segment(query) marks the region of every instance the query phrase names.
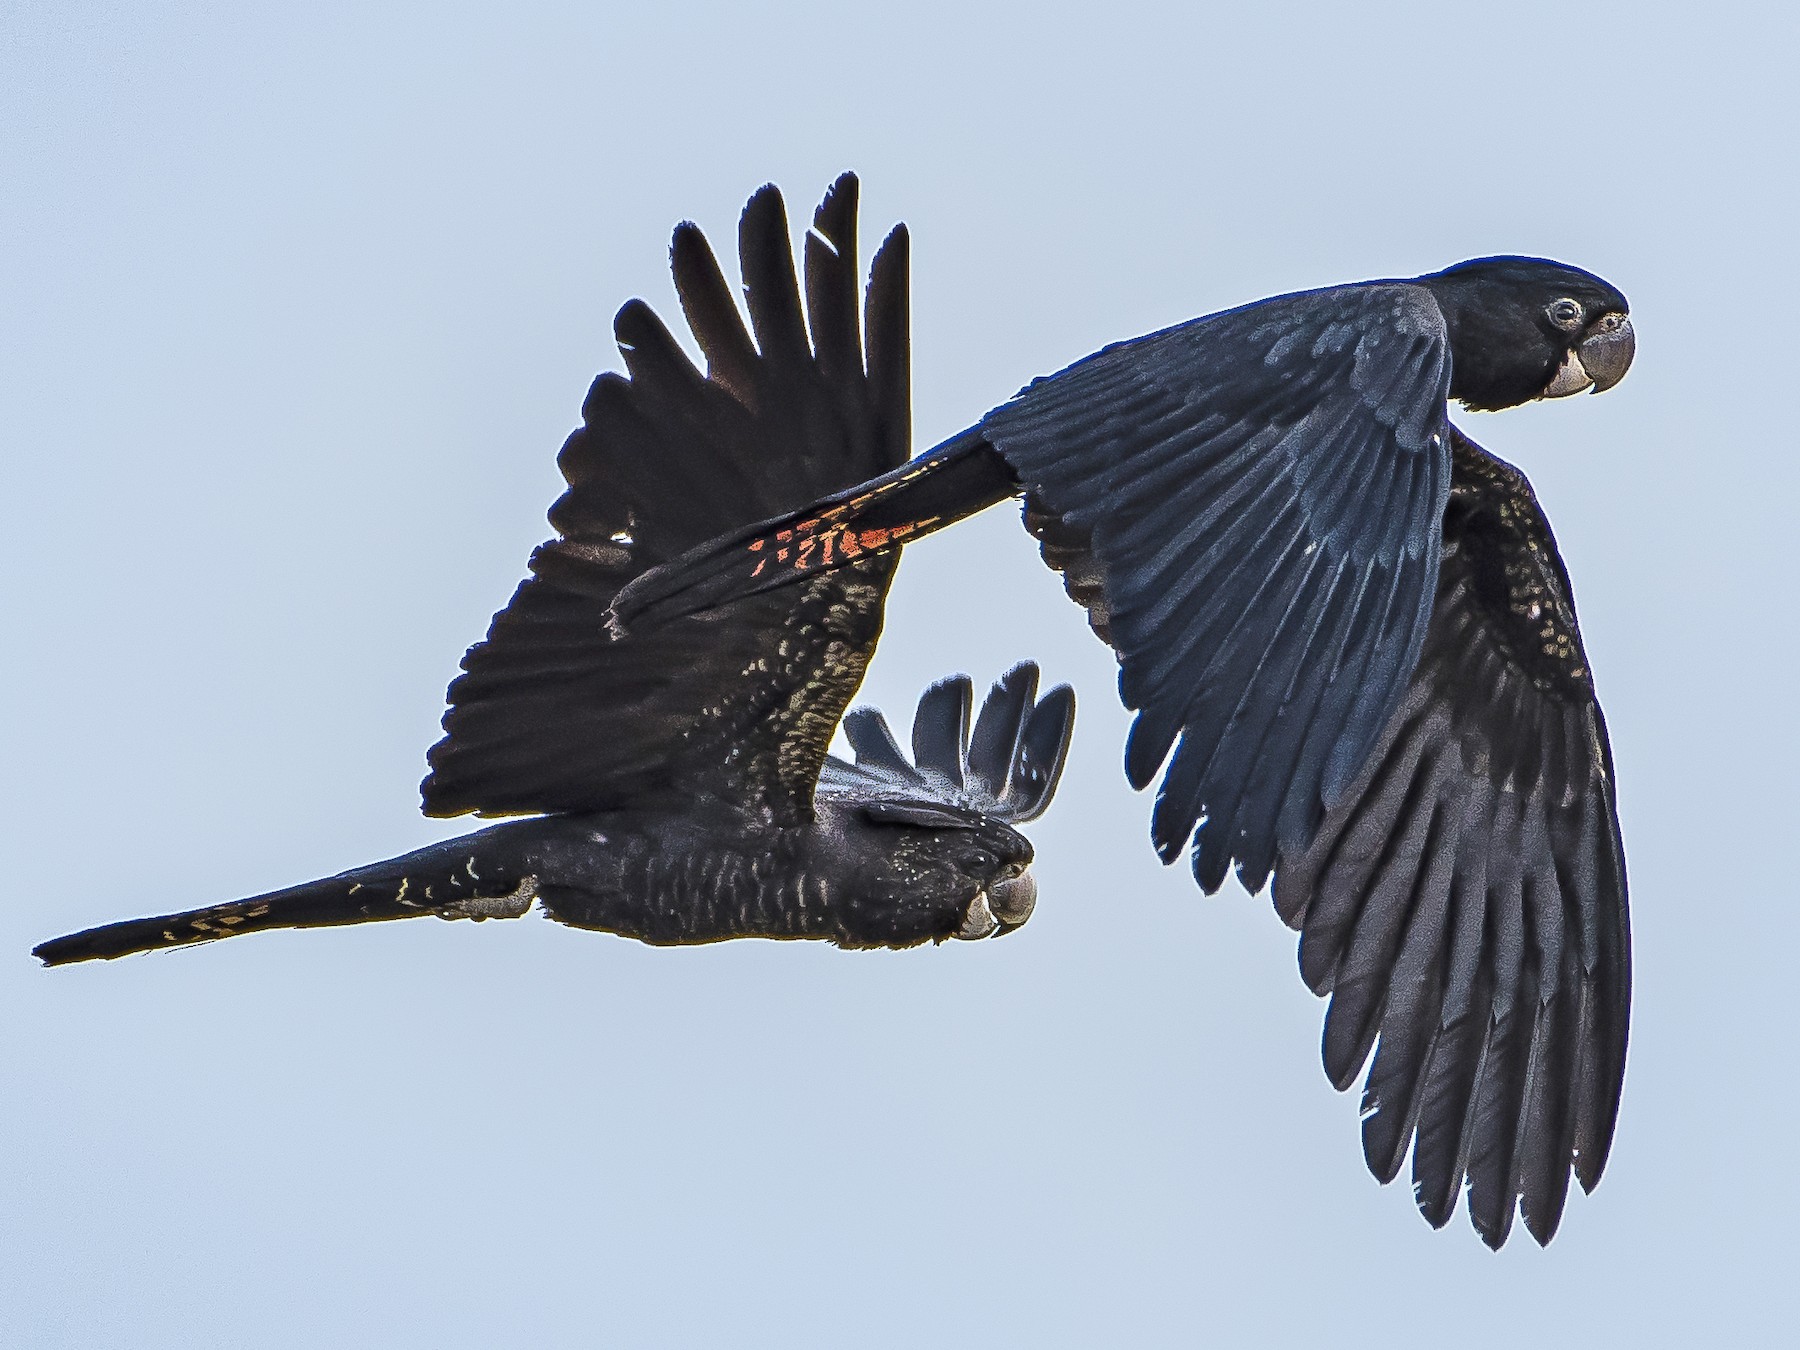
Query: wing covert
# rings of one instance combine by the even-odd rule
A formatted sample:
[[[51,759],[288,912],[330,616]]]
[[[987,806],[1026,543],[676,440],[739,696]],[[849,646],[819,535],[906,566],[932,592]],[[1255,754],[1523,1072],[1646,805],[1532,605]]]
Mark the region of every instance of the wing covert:
[[[803,299],[781,196],[770,186],[751,197],[739,230],[749,328],[703,234],[690,223],[676,229],[670,259],[681,304],[708,366],[702,375],[649,307],[635,300],[620,310],[614,325],[628,375],[601,374],[558,461],[569,487],[549,512],[558,536],[533,553],[529,577],[463,662],[422,789],[427,815],[597,810],[668,793],[722,795],[791,819],[806,815],[826,746],[875,646],[895,558],[876,558],[620,640],[607,631],[608,606],[628,580],[712,537],[885,472],[904,460],[910,444],[906,233],[897,226],[872,263],[864,317],[858,314],[855,177],[846,173],[828,192],[807,235]]]
[[[1363,1099],[1365,1156],[1374,1174],[1390,1181],[1412,1150],[1416,1200],[1434,1227],[1449,1221],[1467,1177],[1471,1219],[1491,1247],[1505,1242],[1517,1204],[1533,1237],[1547,1243],[1560,1221],[1571,1171],[1586,1190],[1597,1184],[1610,1146],[1623,1078],[1630,980],[1626,884],[1608,741],[1555,542],[1524,476],[1453,431],[1454,476],[1430,631],[1406,694],[1363,770],[1304,850],[1284,851],[1277,864],[1273,899],[1284,920],[1301,931],[1300,966],[1308,986],[1331,999],[1322,1043],[1326,1071],[1341,1090],[1353,1082],[1374,1048]]]
[[[1167,760],[1151,830],[1166,862],[1193,839],[1195,876],[1206,891],[1218,889],[1234,857],[1245,886],[1261,889],[1280,845],[1302,846],[1358,768],[1402,693],[1423,639],[1437,566],[1440,520],[1450,480],[1445,410],[1450,371],[1444,321],[1428,293],[1413,285],[1381,283],[1280,297],[1117,345],[1035,384],[989,415],[980,429],[1027,485],[1028,522],[1120,658],[1120,696],[1138,714],[1127,745],[1126,773],[1143,788]]]

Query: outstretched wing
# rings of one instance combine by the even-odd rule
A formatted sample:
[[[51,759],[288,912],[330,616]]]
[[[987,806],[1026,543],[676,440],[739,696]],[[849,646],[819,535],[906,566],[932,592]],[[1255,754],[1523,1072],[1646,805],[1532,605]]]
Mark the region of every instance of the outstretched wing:
[[[1363,1101],[1365,1158],[1383,1182],[1396,1175],[1411,1144],[1417,1203],[1434,1227],[1449,1221],[1467,1175],[1471,1218],[1489,1246],[1505,1241],[1519,1200],[1528,1231],[1543,1244],[1558,1227],[1572,1169],[1585,1190],[1597,1184],[1610,1147],[1624,1069],[1630,984],[1626,885],[1607,736],[1579,635],[1571,590],[1551,533],[1524,476],[1453,431],[1455,459],[1430,633],[1405,696],[1357,780],[1327,816],[1310,848],[1279,858],[1273,894],[1278,911],[1301,932],[1301,973],[1315,992],[1332,996],[1322,1045],[1327,1073],[1340,1090],[1351,1084],[1376,1046]]]
[[[1033,527],[1052,545],[1051,561],[1080,573],[1072,588],[1119,654],[1121,698],[1139,712],[1127,746],[1126,773],[1143,788],[1169,758],[1153,821],[1154,842],[1168,861],[1193,837],[1195,877],[1209,893],[1220,885],[1234,856],[1246,887],[1260,889],[1281,846],[1302,846],[1359,768],[1404,690],[1426,630],[1449,476],[1445,407],[1450,370],[1444,321],[1429,293],[1414,285],[1379,283],[1280,297],[1111,347],[1031,386],[979,426],[1027,488]]]
[[[874,260],[867,296],[866,338],[859,332],[855,177],[845,174],[827,193],[805,242],[805,301],[797,281],[783,201],[772,186],[753,195],[740,222],[740,247],[750,332],[702,233],[689,223],[675,231],[671,263],[684,312],[708,363],[702,377],[647,305],[632,301],[614,324],[629,376],[600,375],[558,462],[570,487],[549,512],[558,536],[534,552],[528,578],[463,662],[422,790],[427,815],[576,811],[620,806],[662,793],[719,795],[786,820],[805,818],[828,741],[874,650],[895,558],[875,558],[647,632],[616,640],[607,632],[608,605],[623,583],[705,540],[877,475],[904,461],[911,442],[906,233],[896,227]]]
[[[821,774],[819,791],[897,806],[938,804],[1016,824],[1036,819],[1047,808],[1060,778],[1072,733],[1075,694],[1068,685],[1057,686],[1041,698],[1036,697],[1039,671],[1034,662],[1024,662],[1010,670],[988,693],[971,733],[972,685],[967,676],[952,676],[930,687],[920,699],[913,726],[911,759],[902,751],[882,713],[875,708],[854,708],[843,721],[856,758],[854,764],[829,756]]]

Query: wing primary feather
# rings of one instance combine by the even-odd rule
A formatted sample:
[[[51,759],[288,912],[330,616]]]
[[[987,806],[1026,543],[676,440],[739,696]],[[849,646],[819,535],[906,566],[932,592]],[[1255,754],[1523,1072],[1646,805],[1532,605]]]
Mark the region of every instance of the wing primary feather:
[[[680,304],[691,330],[707,361],[709,378],[727,390],[745,407],[757,412],[756,400],[758,355],[724,275],[703,232],[691,222],[685,222],[674,231],[671,248],[671,266]]]
[[[997,800],[1004,800],[1028,714],[1035,706],[1039,670],[1034,663],[1026,662],[1016,666],[996,682],[983,702],[968,743],[967,766],[974,784]]]
[[[1543,1005],[1536,999],[1535,978],[1525,972],[1525,994],[1497,1019],[1493,1050],[1479,1089],[1473,1143],[1468,1165],[1470,1218],[1486,1245],[1496,1250],[1505,1243],[1516,1212],[1519,1186],[1521,1132],[1532,1087],[1532,1073],[1544,1028]]]
[[[854,174],[844,173],[831,185],[817,209],[804,244],[807,312],[817,363],[828,383],[835,384],[864,375],[862,341],[858,326],[856,225],[859,184]]]
[[[1035,819],[1043,813],[1055,793],[1064,768],[1072,734],[1075,706],[1074,690],[1068,685],[1059,685],[1046,694],[1028,714],[1025,731],[1021,737],[1003,804],[1009,819],[1022,823]]]
[[[876,708],[860,707],[847,712],[842,722],[842,727],[859,764],[899,775],[910,781],[920,781],[919,776],[902,751],[884,715]]]
[[[1433,1228],[1442,1228],[1451,1220],[1461,1191],[1473,1132],[1476,1088],[1483,1076],[1491,1042],[1493,1024],[1485,1002],[1461,1019],[1441,1025],[1438,1046],[1430,1067],[1415,1144],[1413,1173],[1416,1199],[1422,1215]]]
[[[905,225],[897,225],[884,240],[872,263],[865,304],[866,367],[871,401],[886,439],[884,447],[887,462],[899,463],[911,455],[910,300],[909,273],[910,237]]]
[[[1289,602],[1289,613],[1281,622],[1266,671],[1256,680],[1262,695],[1253,705],[1246,696],[1239,709],[1260,714],[1260,726],[1248,727],[1234,720],[1216,754],[1230,765],[1216,790],[1227,834],[1237,855],[1239,881],[1252,895],[1262,890],[1271,872],[1286,815],[1281,806],[1298,771],[1305,740],[1316,719],[1324,689],[1323,671],[1329,663],[1318,649],[1321,636],[1332,637],[1327,628],[1335,597],[1331,587],[1315,585],[1307,574]],[[1309,575],[1324,565],[1316,553],[1308,566]],[[1268,690],[1280,685],[1279,699],[1270,699]],[[1308,839],[1316,811],[1306,818]]]
[[[753,194],[741,215],[739,233],[745,296],[756,341],[771,380],[783,384],[801,376],[812,360],[799,299],[799,288],[791,248],[788,221],[782,196],[773,185],[766,185]]]
[[[1365,636],[1348,655],[1355,665],[1336,668],[1329,678],[1340,694],[1334,701],[1343,709],[1343,720],[1331,730],[1331,738],[1327,740],[1320,786],[1321,800],[1329,808],[1360,771],[1396,701],[1388,696],[1390,690],[1403,691],[1417,661],[1423,609],[1396,615],[1408,591],[1416,588],[1418,566],[1403,559],[1392,569],[1370,562],[1364,583],[1372,584],[1377,606],[1371,618],[1358,626]]]
[[[1405,934],[1421,903],[1420,887],[1445,836],[1453,829],[1440,793],[1444,774],[1441,755],[1427,772],[1415,777],[1403,802],[1378,871],[1358,908],[1340,957],[1332,962],[1332,1001],[1327,1015],[1323,1040],[1324,1067],[1328,1078],[1340,1091],[1348,1088],[1360,1071],[1386,1015],[1388,992]]]
[[[1291,700],[1304,670],[1308,692],[1322,692],[1315,671],[1305,671],[1304,665],[1330,594],[1306,583],[1321,561],[1316,554],[1302,563],[1303,570],[1286,599],[1286,612],[1278,624],[1253,679],[1225,727],[1206,772],[1211,785],[1206,832],[1213,836],[1213,846],[1237,857],[1239,880],[1252,895],[1262,890],[1276,857],[1277,796],[1285,785],[1269,777],[1286,761],[1290,768],[1295,758],[1270,745],[1271,738],[1282,738],[1311,724],[1317,703],[1299,706]],[[1279,699],[1270,695],[1274,688],[1283,689]]]
[[[1426,1073],[1426,1083],[1414,1147],[1413,1174],[1415,1196],[1424,1217],[1435,1227],[1442,1227],[1452,1215],[1466,1168],[1475,1094],[1487,1053],[1492,1015],[1492,987],[1482,955],[1488,903],[1487,886],[1488,830],[1464,831],[1453,892],[1449,950],[1443,967],[1446,981],[1438,1044]],[[1490,802],[1485,822],[1490,822],[1495,803]]]
[[[1202,682],[1194,677],[1207,668],[1202,662],[1216,659],[1241,631],[1259,626],[1260,613],[1255,607],[1266,600],[1274,571],[1298,549],[1303,554],[1313,551],[1296,512],[1281,509],[1258,536],[1247,528],[1225,531],[1221,542],[1244,545],[1219,572],[1202,576],[1196,586],[1164,607],[1159,623],[1180,634],[1167,651],[1121,665],[1121,693],[1130,707],[1145,708],[1164,702],[1186,708]],[[1127,610],[1115,610],[1115,624],[1135,628],[1142,616]]]
[[[662,321],[644,301],[635,298],[622,306],[614,318],[614,333],[633,383],[640,391],[654,386],[657,396],[673,406],[685,409],[693,408],[703,395],[704,377],[694,366]]]
[[[1337,662],[1338,652],[1348,638],[1342,622],[1342,606],[1348,599],[1339,588],[1332,587],[1326,607],[1315,622],[1303,684],[1297,686],[1288,704],[1299,709],[1268,756],[1268,767],[1263,770],[1277,796],[1270,809],[1274,820],[1273,838],[1280,848],[1297,849],[1315,837],[1324,815],[1323,799],[1311,775],[1302,772],[1307,746],[1319,743],[1320,730],[1333,711],[1325,671]]]
[[[610,465],[616,477],[634,468],[669,477],[686,478],[685,489],[669,495],[667,509],[672,518],[690,501],[705,500],[712,511],[729,516],[732,505],[759,499],[765,485],[750,471],[757,467],[735,457],[709,456],[702,472],[688,472],[674,442],[704,444],[730,438],[730,430],[720,425],[719,414],[746,416],[741,410],[714,403],[704,377],[696,370],[657,315],[639,299],[624,305],[615,318],[615,335],[631,378],[620,389],[648,436],[659,442],[657,466],[622,464],[623,455],[614,453]]]
[[[1534,1089],[1527,1099],[1528,1118],[1524,1133],[1524,1155],[1519,1184],[1521,1216],[1530,1235],[1541,1245],[1547,1245],[1559,1225],[1569,1189],[1575,1125],[1575,1074],[1579,1048],[1577,1040],[1587,990],[1581,981],[1573,947],[1564,949],[1559,993],[1546,1004],[1543,1015],[1547,1018],[1540,1063],[1534,1069]]]
[[[1273,635],[1266,634],[1263,646],[1255,647],[1232,640],[1245,620],[1243,616],[1219,644],[1193,683],[1199,695],[1184,715],[1186,725],[1163,782],[1152,817],[1152,837],[1165,863],[1180,855],[1203,810],[1216,804],[1201,800],[1206,775],[1236,704],[1229,707],[1207,697],[1215,686],[1240,690],[1254,675]],[[1245,614],[1253,607],[1285,605],[1294,579],[1293,569],[1302,565],[1305,556],[1297,533],[1288,538],[1246,602]],[[1213,844],[1196,854],[1196,875],[1206,893],[1213,893],[1224,878]]]
[[[1363,1141],[1366,1164],[1383,1184],[1392,1181],[1401,1168],[1422,1108],[1426,1073],[1438,1043],[1443,994],[1442,956],[1447,927],[1450,873],[1454,865],[1455,839],[1432,854],[1418,883],[1419,892],[1389,978],[1388,1002],[1384,1011],[1375,1059],[1365,1086],[1363,1105]],[[1460,834],[1467,808],[1465,803],[1452,803],[1456,815],[1450,827]]]
[[[938,773],[958,788],[965,785],[965,755],[968,742],[973,685],[967,676],[956,676],[937,682],[922,696],[917,707],[912,734],[914,762],[920,770]]]

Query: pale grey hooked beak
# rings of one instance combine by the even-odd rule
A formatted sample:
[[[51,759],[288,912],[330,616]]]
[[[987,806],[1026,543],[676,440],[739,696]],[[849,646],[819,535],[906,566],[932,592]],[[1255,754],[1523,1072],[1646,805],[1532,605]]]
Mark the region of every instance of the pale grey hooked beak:
[[[1630,367],[1635,353],[1635,334],[1629,317],[1625,315],[1610,315],[1600,321],[1579,345],[1580,361],[1592,381],[1593,393],[1602,392],[1618,384]]]
[[[1003,936],[1023,925],[1034,909],[1037,889],[1035,880],[1028,874],[996,882],[977,894],[966,910],[964,919],[955,936],[964,941],[980,940],[992,936]]]
[[[1031,873],[1027,872],[1016,878],[995,884],[989,891],[991,909],[999,923],[998,936],[1003,936],[1023,925],[1033,912],[1037,896],[1037,883]]]
[[[1600,319],[1578,345],[1569,351],[1541,397],[1559,398],[1587,391],[1598,393],[1611,388],[1621,380],[1629,368],[1635,352],[1635,335],[1628,315],[1612,314]]]

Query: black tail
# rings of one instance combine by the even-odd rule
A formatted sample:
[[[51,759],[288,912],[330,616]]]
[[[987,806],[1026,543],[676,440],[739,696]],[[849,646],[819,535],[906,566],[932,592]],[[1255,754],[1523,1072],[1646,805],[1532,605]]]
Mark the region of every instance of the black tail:
[[[492,836],[506,825],[474,836],[465,836],[380,863],[302,885],[203,909],[111,924],[47,941],[32,952],[49,967],[202,943],[246,933],[276,929],[329,927],[435,915],[444,918],[518,917],[531,906],[538,879],[493,859]]]
[[[976,432],[968,432],[876,479],[784,515],[720,537],[640,575],[622,589],[612,601],[611,620],[615,632],[666,622],[839,567],[862,557],[889,552],[1020,492],[1020,485],[1008,464]]]

